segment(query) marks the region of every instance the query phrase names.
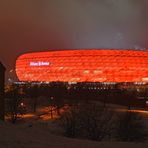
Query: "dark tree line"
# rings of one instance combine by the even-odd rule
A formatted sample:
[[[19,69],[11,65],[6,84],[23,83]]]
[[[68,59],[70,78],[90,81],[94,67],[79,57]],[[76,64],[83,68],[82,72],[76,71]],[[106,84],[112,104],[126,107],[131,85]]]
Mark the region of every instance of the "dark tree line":
[[[60,115],[60,108],[67,104],[71,106],[76,105],[82,102],[89,102],[90,100],[95,101],[99,101],[103,102],[104,106],[105,107],[107,103],[115,103],[124,105],[128,107],[129,110],[133,106],[135,106],[140,104],[144,106],[144,105],[143,101],[142,103],[137,101],[137,97],[140,93],[135,90],[129,90],[121,89],[117,86],[113,88],[109,87],[106,90],[103,85],[100,85],[100,87],[94,85],[76,84],[71,84],[71,85],[64,83],[52,83],[48,84],[44,84],[36,85],[38,84],[12,85],[6,92],[6,98],[8,98],[9,102],[9,106],[18,112],[17,109],[23,99],[28,101],[28,106],[31,106],[32,111],[35,113],[38,107],[42,102],[39,98],[40,97],[46,97],[47,99],[47,105],[48,105],[50,109],[50,114],[52,118],[53,116],[53,110],[57,109],[56,110],[57,114]],[[141,94],[148,94],[145,91]]]

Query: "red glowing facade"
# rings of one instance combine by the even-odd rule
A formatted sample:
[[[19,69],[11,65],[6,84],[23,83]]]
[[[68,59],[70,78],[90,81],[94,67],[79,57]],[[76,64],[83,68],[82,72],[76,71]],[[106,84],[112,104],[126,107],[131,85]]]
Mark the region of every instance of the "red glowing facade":
[[[47,82],[54,82],[58,81],[63,82],[148,82],[148,51],[126,50],[105,50],[101,49],[95,50],[91,50],[72,50],[52,51],[44,52],[28,53],[20,56],[16,61],[16,73],[20,81],[33,81],[40,82],[38,81]]]

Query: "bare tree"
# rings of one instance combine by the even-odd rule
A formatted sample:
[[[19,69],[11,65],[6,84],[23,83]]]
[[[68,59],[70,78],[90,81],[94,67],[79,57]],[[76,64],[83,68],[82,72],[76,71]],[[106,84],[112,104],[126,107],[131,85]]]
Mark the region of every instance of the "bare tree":
[[[30,86],[32,85],[27,85],[24,91],[25,91],[26,96],[30,97],[31,101],[32,109],[33,107],[33,112],[36,112],[37,108],[38,100],[38,98],[40,94],[40,90],[38,85]]]
[[[128,141],[132,142],[133,141],[137,142],[141,141],[145,141],[146,136],[146,132],[145,128],[144,123],[142,120],[142,118],[138,113],[130,111],[125,112],[127,113],[120,113],[118,119],[117,125],[116,127],[117,139],[123,141]]]
[[[61,115],[61,117],[59,121],[60,121],[60,127],[61,125],[64,130],[64,132],[65,136],[73,138],[78,136],[76,135],[81,133],[79,133],[80,131],[78,127],[79,127],[79,114],[77,110],[73,108],[72,108],[66,112],[65,113]]]
[[[85,133],[87,137],[88,138],[92,140],[102,141],[105,138],[110,138],[111,134],[112,126],[113,126],[113,122],[112,118],[113,116],[113,112],[108,110],[105,106],[93,104],[89,104],[85,106],[84,105],[80,113],[81,115],[82,125],[84,128],[86,133]]]
[[[7,112],[9,116],[10,114],[11,122],[14,123],[17,121],[19,113],[21,115],[25,113],[26,111],[22,105],[21,106],[22,98],[23,94],[20,88],[14,85],[13,85],[7,90],[6,94],[7,100]]]
[[[113,120],[112,122],[113,113],[112,112],[107,110],[104,106],[96,105],[94,103],[92,104],[81,104],[77,106],[73,106],[70,110],[61,116],[60,122],[65,132],[66,136],[71,137],[79,137],[88,138],[88,139],[100,141],[107,137],[109,138],[111,136],[112,124]]]

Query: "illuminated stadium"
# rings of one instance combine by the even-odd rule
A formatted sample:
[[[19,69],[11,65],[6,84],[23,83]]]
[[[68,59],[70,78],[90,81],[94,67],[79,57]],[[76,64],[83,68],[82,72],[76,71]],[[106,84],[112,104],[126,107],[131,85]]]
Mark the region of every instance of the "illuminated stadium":
[[[125,82],[140,83],[148,83],[148,51],[132,50],[110,50],[100,49],[96,50],[90,49],[92,50],[57,50],[53,51],[41,52],[29,53],[21,55],[16,61],[16,73],[20,81],[39,82],[85,82],[114,83],[112,82],[119,83]]]

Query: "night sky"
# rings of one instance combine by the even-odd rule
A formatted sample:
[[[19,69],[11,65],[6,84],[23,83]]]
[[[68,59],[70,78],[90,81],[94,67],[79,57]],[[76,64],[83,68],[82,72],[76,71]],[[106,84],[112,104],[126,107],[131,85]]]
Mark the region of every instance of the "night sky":
[[[135,49],[140,48],[148,48],[148,0],[0,0],[0,44],[1,42],[0,51],[0,61],[6,65],[7,71],[7,77],[14,78],[14,72],[9,70],[14,69],[15,61],[18,55],[28,52],[33,51],[42,51],[50,49],[61,49],[84,48],[131,48]]]

